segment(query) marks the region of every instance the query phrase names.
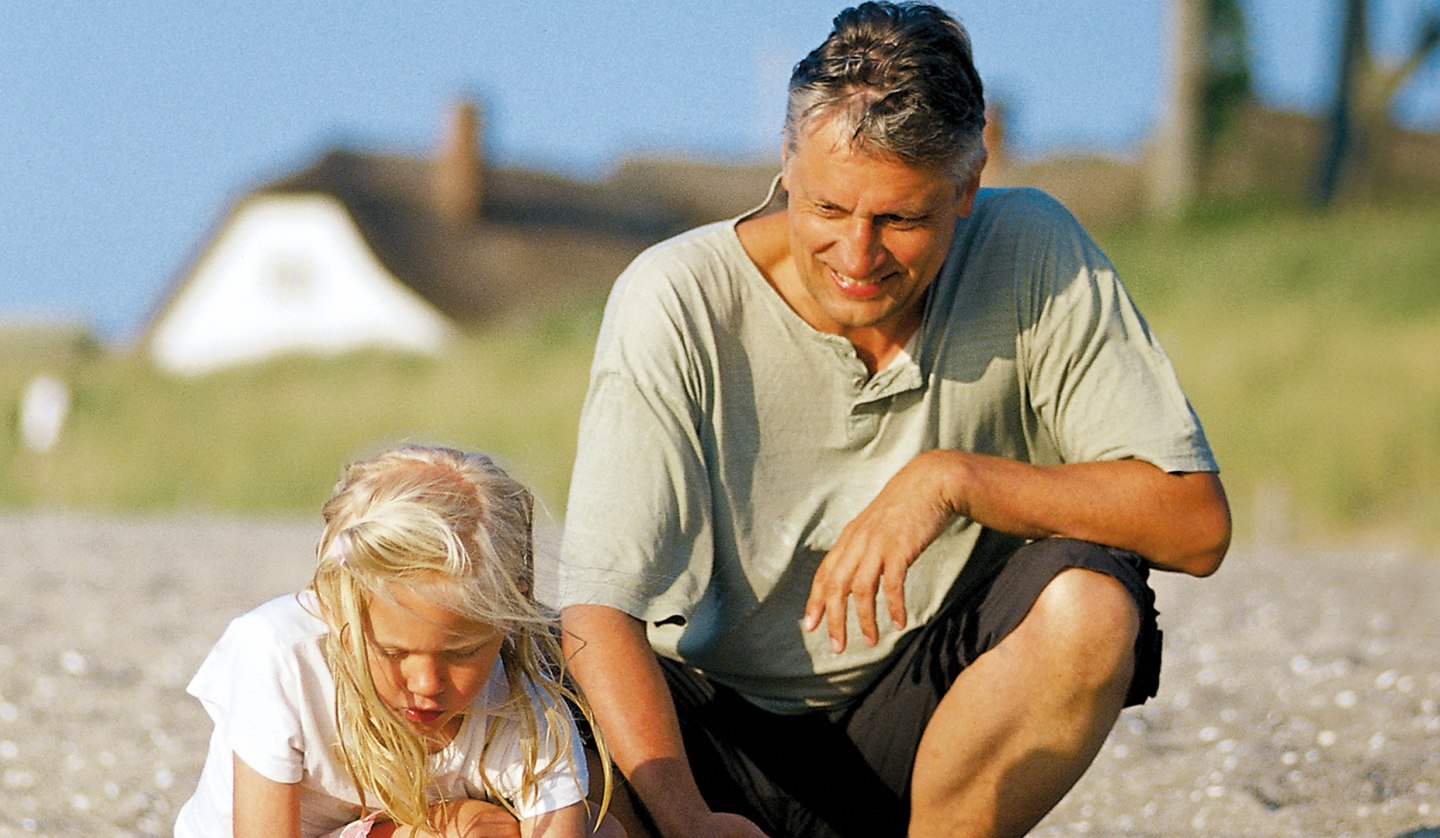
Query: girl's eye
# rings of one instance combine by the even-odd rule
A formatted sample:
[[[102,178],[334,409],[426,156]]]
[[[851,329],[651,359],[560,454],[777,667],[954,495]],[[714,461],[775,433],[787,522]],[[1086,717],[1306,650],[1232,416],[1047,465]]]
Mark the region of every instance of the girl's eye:
[[[402,650],[390,648],[380,648],[378,651],[383,658],[391,660],[399,660],[405,656],[405,652]]]
[[[453,650],[447,653],[447,657],[453,660],[462,661],[469,660],[479,656],[485,647],[482,645],[458,650]]]

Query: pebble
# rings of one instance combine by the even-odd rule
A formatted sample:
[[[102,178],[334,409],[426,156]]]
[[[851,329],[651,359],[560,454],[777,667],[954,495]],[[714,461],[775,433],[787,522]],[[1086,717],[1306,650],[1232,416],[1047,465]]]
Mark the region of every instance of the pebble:
[[[1163,573],[1152,578],[1167,644],[1160,693],[1144,707],[1126,709],[1091,770],[1032,835],[1090,834],[1119,835],[1440,835],[1440,799],[1431,779],[1440,775],[1440,645],[1419,640],[1434,635],[1430,620],[1440,596],[1440,555],[1420,555],[1355,574],[1356,556],[1271,553],[1255,557],[1238,548],[1216,576],[1201,580]],[[1125,760],[1118,772],[1103,757]]]
[[[1160,694],[1143,707],[1126,709],[1088,773],[1032,834],[1039,836],[1224,835],[1306,836],[1440,834],[1440,648],[1430,622],[1440,599],[1440,555],[1391,556],[1377,563],[1364,551],[1250,550],[1239,544],[1217,575],[1203,580],[1162,573],[1152,576],[1167,642]],[[209,719],[183,688],[229,618],[271,597],[304,586],[317,527],[311,520],[0,513],[0,578],[20,591],[0,614],[0,838],[22,835],[169,836],[177,809],[194,789],[210,733]]]

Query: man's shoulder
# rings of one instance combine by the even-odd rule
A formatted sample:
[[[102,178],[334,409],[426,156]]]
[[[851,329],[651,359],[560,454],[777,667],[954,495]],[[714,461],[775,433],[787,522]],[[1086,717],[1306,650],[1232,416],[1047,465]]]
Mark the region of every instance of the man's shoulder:
[[[681,303],[687,307],[703,298],[714,302],[719,297],[728,296],[725,289],[736,284],[741,274],[754,269],[738,239],[732,221],[721,221],[700,226],[674,236],[649,247],[636,256],[617,280],[611,292],[611,309],[637,304],[647,309],[654,305],[657,298]]]
[[[1105,259],[1090,235],[1063,203],[1040,189],[1025,187],[981,189],[973,213],[961,223],[962,235],[956,244],[972,257],[983,263],[1006,268],[1003,272],[1015,279],[1038,274],[1033,271],[1011,269],[1024,266],[1041,267],[1059,262],[1068,265],[1103,265]]]
[[[1076,218],[1063,203],[1049,193],[1035,187],[986,187],[979,191],[971,218],[999,222],[1006,224],[1025,224],[1046,227],[1054,226],[1079,227]]]
[[[713,262],[724,262],[733,257],[738,243],[732,220],[707,223],[679,233],[646,248],[633,260],[629,271],[691,265],[702,265]]]

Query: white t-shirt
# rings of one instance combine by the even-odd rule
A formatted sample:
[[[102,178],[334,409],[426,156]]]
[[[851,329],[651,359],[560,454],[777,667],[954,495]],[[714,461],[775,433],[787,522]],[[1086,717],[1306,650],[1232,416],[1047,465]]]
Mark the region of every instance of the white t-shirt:
[[[335,722],[335,686],[322,649],[327,628],[312,592],[275,598],[232,622],[186,689],[202,702],[215,724],[208,753],[196,792],[180,811],[174,832],[178,838],[232,835],[233,752],[266,778],[282,783],[301,783],[301,835],[320,837],[359,818],[361,799],[345,768]],[[519,795],[523,766],[518,724],[506,718],[488,715],[485,709],[502,703],[509,689],[499,660],[453,741],[431,757],[432,797],[487,799],[482,774],[526,819],[580,802],[588,783],[583,758],[559,763],[540,778],[538,794],[528,800]],[[573,722],[558,734],[570,737],[572,754],[583,753]],[[538,747],[541,766],[557,750],[552,737]],[[482,746],[492,725],[495,729],[488,749]],[[542,717],[540,700],[532,696],[537,717]],[[372,792],[366,802],[374,808],[378,801]]]

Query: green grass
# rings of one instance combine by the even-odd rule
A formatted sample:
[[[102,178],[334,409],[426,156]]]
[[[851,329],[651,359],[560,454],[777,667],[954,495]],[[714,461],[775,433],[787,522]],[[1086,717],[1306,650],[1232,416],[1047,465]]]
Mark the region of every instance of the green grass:
[[[1216,449],[1242,534],[1262,530],[1291,537],[1402,537],[1440,544],[1440,356],[1440,206],[1402,209],[1357,209],[1323,216],[1254,209],[1206,217],[1178,227],[1150,227],[1116,231],[1101,237],[1171,356]]]
[[[438,442],[488,451],[534,489],[542,503],[559,514],[573,456],[575,428],[599,316],[599,303],[589,301],[542,318],[506,324],[459,340],[444,358],[364,352],[335,359],[297,357],[196,378],[176,378],[160,373],[136,356],[99,356],[48,363],[48,352],[11,362],[0,375],[0,403],[14,405],[28,377],[39,369],[64,367],[72,381],[72,413],[61,444],[46,458],[19,449],[12,419],[0,433],[0,506],[55,506],[144,510],[177,508],[263,512],[317,512],[344,463],[395,442]]]
[[[1261,533],[1302,539],[1400,537],[1440,546],[1440,274],[1440,206],[1350,210],[1317,216],[1295,210],[1231,206],[1200,212],[1185,223],[1106,230],[1098,234],[1173,360],[1221,462],[1241,538]],[[539,319],[506,323],[465,338],[443,359],[365,354],[330,360],[297,358],[195,379],[167,378],[133,357],[100,353],[73,341],[58,349],[15,340],[0,371],[0,405],[12,405],[0,434],[0,507],[59,506],[129,510],[199,509],[315,514],[344,461],[400,440],[439,441],[492,452],[560,516],[574,450],[575,429],[601,303],[587,299]],[[13,405],[27,378],[44,367],[66,369],[74,387],[72,419],[60,446],[44,458],[17,449]]]

